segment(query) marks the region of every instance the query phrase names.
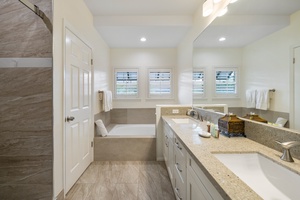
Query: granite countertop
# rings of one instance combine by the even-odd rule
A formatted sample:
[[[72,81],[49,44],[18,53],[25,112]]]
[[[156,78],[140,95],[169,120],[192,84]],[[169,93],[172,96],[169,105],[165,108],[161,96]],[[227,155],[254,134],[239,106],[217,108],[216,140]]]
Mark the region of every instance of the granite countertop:
[[[212,154],[215,153],[252,153],[256,152],[269,158],[275,162],[285,167],[298,174],[300,174],[300,160],[294,159],[294,163],[285,162],[280,159],[282,152],[279,152],[244,137],[233,137],[229,138],[220,134],[220,138],[203,138],[198,135],[199,128],[195,131],[196,124],[205,132],[207,129],[206,121],[199,121],[184,115],[182,116],[169,116],[162,116],[163,120],[167,122],[176,135],[181,141],[191,156],[193,157],[207,177],[223,197],[225,199],[263,199],[255,193],[252,189],[241,180]],[[195,121],[195,125],[189,124],[178,124],[173,121],[174,118],[189,118]]]

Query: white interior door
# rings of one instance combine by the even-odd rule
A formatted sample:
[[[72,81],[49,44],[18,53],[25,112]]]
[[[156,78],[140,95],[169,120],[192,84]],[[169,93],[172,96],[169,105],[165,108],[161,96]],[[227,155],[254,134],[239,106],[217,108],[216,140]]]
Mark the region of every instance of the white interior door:
[[[293,90],[294,96],[294,118],[293,120],[294,124],[293,128],[300,131],[300,47],[296,47],[295,49],[294,47],[294,59],[295,57],[294,66],[294,92]]]
[[[66,27],[65,44],[65,113],[66,117],[65,124],[65,192],[67,193],[80,176],[92,161],[93,157],[92,147],[91,143],[93,140],[92,130],[93,126],[91,112],[91,59],[92,51],[87,45],[68,29]]]

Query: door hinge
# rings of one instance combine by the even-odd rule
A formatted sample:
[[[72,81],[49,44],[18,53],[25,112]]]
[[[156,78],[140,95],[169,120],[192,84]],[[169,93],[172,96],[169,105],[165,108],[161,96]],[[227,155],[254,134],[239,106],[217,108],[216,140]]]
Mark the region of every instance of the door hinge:
[[[93,140],[91,143],[91,147],[93,147]]]
[[[293,64],[295,64],[295,58],[293,58]]]
[[[93,59],[91,59],[91,65],[93,65]]]

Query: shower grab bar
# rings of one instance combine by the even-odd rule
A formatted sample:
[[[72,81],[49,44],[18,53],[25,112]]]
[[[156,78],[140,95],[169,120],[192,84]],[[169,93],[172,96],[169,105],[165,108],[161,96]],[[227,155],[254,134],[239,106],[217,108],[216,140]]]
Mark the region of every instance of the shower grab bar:
[[[21,3],[31,10],[42,19],[48,29],[51,33],[52,35],[52,24],[50,20],[45,14],[44,12],[40,10],[38,6],[33,4],[26,0],[19,0]]]

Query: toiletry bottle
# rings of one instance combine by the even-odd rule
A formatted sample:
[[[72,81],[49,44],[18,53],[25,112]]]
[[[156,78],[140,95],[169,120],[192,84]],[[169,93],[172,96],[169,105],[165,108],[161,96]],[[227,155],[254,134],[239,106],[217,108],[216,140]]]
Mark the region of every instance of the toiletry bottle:
[[[211,122],[207,121],[207,132],[211,133],[210,132],[210,123]]]

